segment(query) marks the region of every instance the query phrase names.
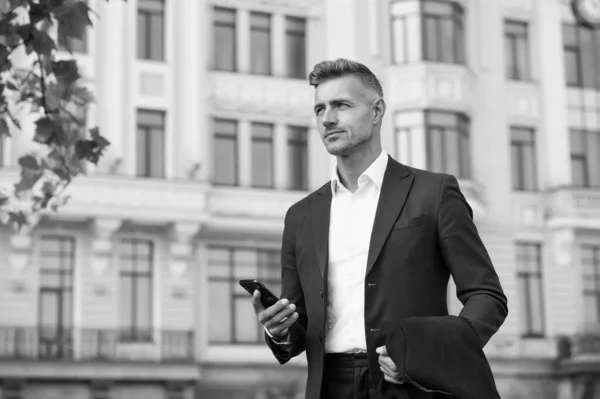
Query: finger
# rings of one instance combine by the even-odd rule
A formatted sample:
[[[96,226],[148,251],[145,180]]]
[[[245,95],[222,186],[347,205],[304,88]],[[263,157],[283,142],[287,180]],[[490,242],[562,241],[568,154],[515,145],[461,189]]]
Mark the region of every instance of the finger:
[[[281,311],[287,306],[289,305],[289,300],[285,298],[281,299],[273,305],[265,309],[265,316],[269,319],[271,318]]]
[[[380,369],[383,373],[385,375],[394,378],[396,375],[396,373],[388,367],[384,365],[380,365]]]
[[[256,314],[265,310],[265,309],[260,300],[261,295],[259,290],[255,290],[252,296],[251,301],[252,304]]]
[[[402,385],[402,383],[393,378],[386,375],[385,374],[384,379],[388,382],[389,382],[393,384]]]
[[[294,304],[290,304],[282,310],[269,319],[265,319],[263,323],[265,327],[269,328],[280,325],[281,323],[286,321],[294,312],[296,308]]]
[[[272,335],[282,336],[286,335],[289,328],[297,321],[298,317],[298,313],[295,312],[289,316],[286,320],[278,324],[276,324],[270,327],[267,327],[269,331]]]
[[[384,356],[380,356],[378,360],[379,364],[384,365],[390,369],[390,370],[397,371],[398,369],[396,365],[390,357]]]

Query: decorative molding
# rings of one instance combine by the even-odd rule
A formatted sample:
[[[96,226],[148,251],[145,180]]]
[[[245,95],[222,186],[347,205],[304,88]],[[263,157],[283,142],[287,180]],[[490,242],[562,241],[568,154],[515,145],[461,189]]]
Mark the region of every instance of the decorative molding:
[[[529,12],[533,11],[533,1],[531,0],[503,0],[503,6],[504,8],[513,9],[520,11],[525,11]]]
[[[552,247],[554,263],[560,266],[570,266],[572,262],[573,252],[575,240],[575,235],[573,229],[563,229],[552,232]]]
[[[312,118],[312,107],[313,99],[311,87],[303,80],[240,74],[235,74],[212,71],[210,75],[211,88],[209,94],[211,103],[215,108],[228,111],[254,112],[280,116],[288,116]]]
[[[164,96],[165,88],[165,77],[160,73],[140,72],[139,77],[139,89],[141,95],[156,96],[160,97]]]

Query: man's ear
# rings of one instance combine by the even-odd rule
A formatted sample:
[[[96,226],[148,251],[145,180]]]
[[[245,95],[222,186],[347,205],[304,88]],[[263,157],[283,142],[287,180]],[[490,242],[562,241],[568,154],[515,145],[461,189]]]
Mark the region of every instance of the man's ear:
[[[384,100],[382,97],[378,97],[373,103],[373,110],[374,114],[373,117],[373,125],[375,125],[379,124],[382,120],[385,114],[386,109],[386,105]]]

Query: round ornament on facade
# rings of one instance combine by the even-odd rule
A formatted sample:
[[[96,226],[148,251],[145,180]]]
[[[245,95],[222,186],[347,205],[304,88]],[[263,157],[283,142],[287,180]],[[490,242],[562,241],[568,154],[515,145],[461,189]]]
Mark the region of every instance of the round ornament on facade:
[[[578,21],[582,24],[593,29],[596,29],[600,27],[600,0],[572,0],[571,4],[573,12]]]

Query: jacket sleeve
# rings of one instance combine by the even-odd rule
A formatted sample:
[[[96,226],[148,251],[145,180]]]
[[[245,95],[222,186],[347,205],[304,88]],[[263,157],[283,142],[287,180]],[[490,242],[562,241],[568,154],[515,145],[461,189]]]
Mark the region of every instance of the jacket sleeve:
[[[287,298],[290,302],[295,304],[298,315],[298,320],[289,328],[290,339],[290,343],[282,345],[275,343],[265,332],[264,336],[267,344],[280,364],[284,364],[294,357],[300,355],[305,349],[305,340],[307,321],[306,309],[303,292],[298,273],[295,254],[295,238],[296,234],[295,221],[293,214],[293,207],[287,211],[285,218],[281,250],[282,286],[281,298]]]
[[[439,245],[446,265],[453,277],[456,284],[456,291],[457,297],[464,306],[459,315],[466,320],[473,326],[482,348],[497,331],[503,323],[508,313],[507,299],[503,291],[497,274],[491,260],[474,224],[472,210],[459,188],[458,182],[455,177],[447,175],[441,187],[438,211],[438,229]]]
[[[472,210],[460,190],[456,177],[446,175],[441,185],[439,198],[438,219],[438,234],[439,246],[446,266],[454,278],[458,298],[464,306],[459,316],[418,317],[405,319],[393,326],[384,325],[385,343],[388,353],[400,370],[404,382],[420,389],[451,393],[461,398],[495,399],[499,397],[489,365],[482,348],[498,330],[508,314],[507,299],[501,287],[498,276],[473,221]],[[384,389],[395,389],[388,384],[382,383]]]

